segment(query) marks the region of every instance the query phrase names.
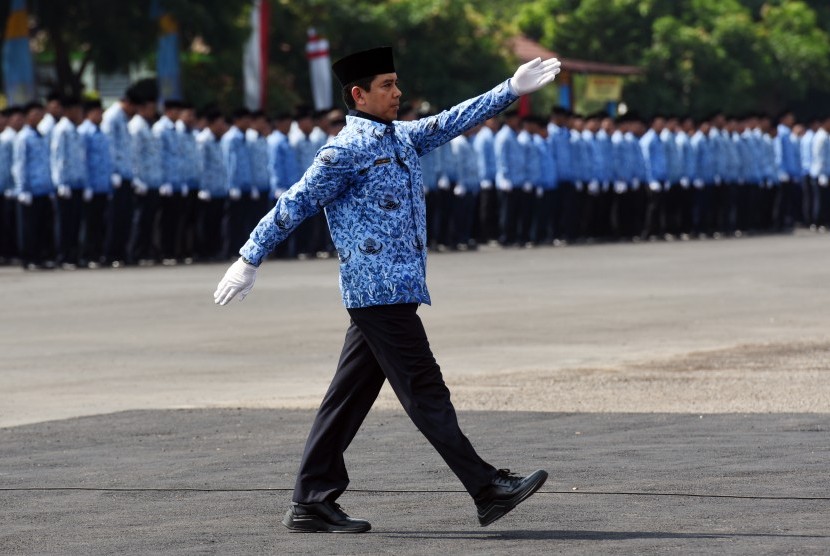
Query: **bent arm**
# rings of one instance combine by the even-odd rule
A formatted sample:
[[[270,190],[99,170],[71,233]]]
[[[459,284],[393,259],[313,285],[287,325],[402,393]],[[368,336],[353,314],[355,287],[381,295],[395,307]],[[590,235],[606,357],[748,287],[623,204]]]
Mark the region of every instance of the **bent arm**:
[[[305,173],[300,180],[280,196],[274,207],[261,220],[251,234],[250,238],[240,250],[242,256],[256,266],[281,242],[286,239],[301,222],[317,213],[337,197],[352,181],[353,166],[350,153],[342,148],[333,146],[320,149],[312,165]]]

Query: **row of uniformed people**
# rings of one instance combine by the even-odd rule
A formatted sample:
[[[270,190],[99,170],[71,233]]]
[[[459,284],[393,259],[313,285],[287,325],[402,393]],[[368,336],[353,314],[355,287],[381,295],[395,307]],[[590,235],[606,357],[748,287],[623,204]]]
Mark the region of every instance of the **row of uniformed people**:
[[[696,125],[690,120],[655,118],[649,128],[636,118],[613,119],[600,115],[585,119],[557,109],[549,120],[508,113],[502,126],[494,120],[453,140],[422,160],[431,246],[474,246],[476,241],[496,240],[506,245],[609,236],[646,237],[667,234],[719,234],[744,230],[789,228],[796,222],[821,226],[827,223],[830,150],[826,127],[815,122],[808,131],[787,116],[774,128],[766,118],[727,121],[723,116]],[[318,127],[309,112],[300,113],[295,124],[287,114],[276,117],[272,127],[263,114],[235,113],[229,127],[220,113],[210,109],[198,119],[191,107],[170,102],[156,121],[156,100],[129,93],[102,115],[100,104],[88,104],[84,116],[75,100],[63,107],[51,98],[45,116],[39,104],[4,112],[5,128],[0,135],[0,175],[3,191],[1,256],[8,258],[14,254],[15,215],[23,263],[37,265],[56,257],[61,264],[226,258],[278,196],[299,178],[318,150],[343,124],[342,117]],[[308,221],[280,255],[332,251],[323,216]]]
[[[3,193],[0,209],[0,257],[6,261],[18,259],[27,267],[115,264],[227,258],[277,197],[297,180],[330,135],[317,126],[310,111],[301,111],[294,126],[288,113],[275,118],[273,128],[264,114],[238,110],[229,122],[216,110],[206,110],[199,119],[190,106],[175,102],[166,103],[162,115],[156,120],[156,101],[131,91],[104,113],[99,102],[87,103],[83,110],[78,100],[50,98],[47,113],[39,103],[3,111],[0,138],[0,185]],[[282,253],[288,255],[331,250],[322,216],[309,221]],[[319,123],[335,134],[345,122],[335,114]]]
[[[600,115],[584,118],[556,109],[549,120],[536,117],[520,119],[516,113],[507,113],[502,126],[494,121],[422,158],[432,247],[474,245],[469,239],[496,240],[505,245],[607,237],[682,237],[790,229],[797,223],[820,227],[828,225],[827,177],[830,173],[830,143],[822,125],[814,123],[814,133],[795,125],[791,115],[786,115],[776,127],[766,117],[754,116],[738,121],[718,116],[710,121],[656,117],[649,127],[633,116],[616,120]],[[468,159],[473,152],[476,158],[477,173]]]

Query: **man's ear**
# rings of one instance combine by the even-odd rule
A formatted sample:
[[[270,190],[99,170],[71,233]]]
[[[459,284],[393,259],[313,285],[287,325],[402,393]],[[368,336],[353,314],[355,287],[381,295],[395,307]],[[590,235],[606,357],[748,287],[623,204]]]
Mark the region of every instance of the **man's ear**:
[[[357,86],[353,86],[350,92],[354,100],[356,105],[360,105],[364,104],[363,94],[363,90]]]

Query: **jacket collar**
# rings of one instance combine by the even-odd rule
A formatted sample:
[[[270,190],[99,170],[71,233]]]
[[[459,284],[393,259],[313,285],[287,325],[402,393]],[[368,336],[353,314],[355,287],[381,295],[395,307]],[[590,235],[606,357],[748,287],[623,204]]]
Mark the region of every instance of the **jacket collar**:
[[[386,126],[392,126],[394,125],[392,121],[388,121],[378,117],[358,110],[353,109],[349,111],[348,115],[354,118],[358,118],[369,121]]]

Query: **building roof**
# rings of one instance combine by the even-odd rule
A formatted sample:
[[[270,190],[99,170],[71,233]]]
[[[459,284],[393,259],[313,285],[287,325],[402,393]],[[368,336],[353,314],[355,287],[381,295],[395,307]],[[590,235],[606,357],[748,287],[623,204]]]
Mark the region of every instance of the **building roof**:
[[[576,73],[586,73],[620,75],[638,75],[643,73],[643,69],[637,66],[612,64],[574,59],[559,56],[554,52],[545,48],[537,42],[523,36],[511,38],[510,46],[515,55],[524,63],[539,57],[546,59],[552,57],[558,57],[562,63],[562,70]]]

